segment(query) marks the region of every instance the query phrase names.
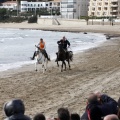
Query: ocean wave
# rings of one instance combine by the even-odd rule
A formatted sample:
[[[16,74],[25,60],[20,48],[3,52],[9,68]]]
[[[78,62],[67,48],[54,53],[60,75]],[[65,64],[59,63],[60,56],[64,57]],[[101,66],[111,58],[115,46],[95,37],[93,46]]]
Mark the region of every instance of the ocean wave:
[[[23,66],[23,65],[34,64],[36,62],[34,61],[25,61],[23,62],[19,62],[6,64],[0,64],[0,72],[5,71],[11,69],[19,68]]]

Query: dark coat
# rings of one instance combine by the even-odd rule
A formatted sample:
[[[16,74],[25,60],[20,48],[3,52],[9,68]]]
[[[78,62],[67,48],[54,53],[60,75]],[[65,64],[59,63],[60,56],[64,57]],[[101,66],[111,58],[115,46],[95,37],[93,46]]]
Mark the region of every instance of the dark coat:
[[[15,114],[17,115],[13,115],[5,119],[6,120],[31,120],[28,116],[21,114]]]
[[[102,103],[101,104],[98,102],[91,103],[87,105],[85,113],[82,115],[81,120],[89,120],[89,118],[88,114],[90,114],[90,119],[93,120],[101,120],[102,118],[103,117],[110,114],[117,114],[117,102],[115,100],[108,96],[104,94],[101,96],[101,101]]]
[[[70,45],[70,42],[67,40],[63,41],[61,38],[61,40],[57,42],[57,43],[62,45],[63,49],[67,49],[67,45],[71,46]]]

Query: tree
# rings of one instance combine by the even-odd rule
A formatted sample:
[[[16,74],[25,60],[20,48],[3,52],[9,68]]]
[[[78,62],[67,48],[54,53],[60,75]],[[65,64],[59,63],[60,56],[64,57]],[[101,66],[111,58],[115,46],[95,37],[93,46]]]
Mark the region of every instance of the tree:
[[[87,23],[88,26],[89,17],[90,16],[86,16],[85,19]]]
[[[7,13],[7,10],[5,8],[1,8],[0,11],[0,21],[3,21],[4,20]]]

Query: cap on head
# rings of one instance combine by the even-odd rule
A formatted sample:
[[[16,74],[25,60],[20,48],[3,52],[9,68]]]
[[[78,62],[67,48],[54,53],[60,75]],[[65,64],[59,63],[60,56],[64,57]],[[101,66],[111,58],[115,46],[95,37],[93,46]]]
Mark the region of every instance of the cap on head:
[[[7,117],[10,117],[12,115],[22,113],[20,114],[24,114],[25,110],[24,104],[23,104],[22,100],[18,99],[14,99],[16,100],[12,100],[6,103],[5,102],[4,108],[3,108],[5,113]]]

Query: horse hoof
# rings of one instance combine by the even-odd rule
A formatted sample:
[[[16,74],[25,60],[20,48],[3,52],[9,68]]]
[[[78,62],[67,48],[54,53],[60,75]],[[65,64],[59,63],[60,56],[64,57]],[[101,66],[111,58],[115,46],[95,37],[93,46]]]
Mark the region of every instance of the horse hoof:
[[[46,72],[46,69],[45,70]]]
[[[37,68],[35,71],[37,72]]]

